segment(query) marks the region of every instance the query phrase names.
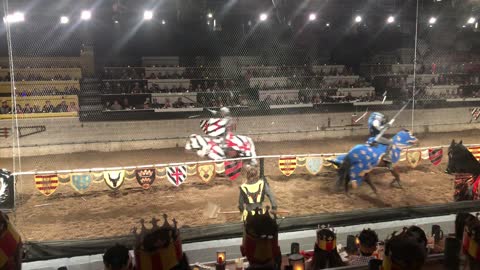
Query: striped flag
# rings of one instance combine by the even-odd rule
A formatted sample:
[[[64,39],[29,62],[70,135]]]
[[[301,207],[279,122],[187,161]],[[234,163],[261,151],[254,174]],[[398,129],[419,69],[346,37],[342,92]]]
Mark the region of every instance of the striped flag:
[[[59,182],[57,174],[54,174],[50,175],[35,175],[35,185],[36,187],[43,195],[48,196],[52,195],[57,189],[58,185],[59,187]]]
[[[441,163],[443,155],[443,150],[442,148],[438,148],[436,149],[430,149],[428,150],[429,158],[433,165],[437,166],[437,165]]]
[[[469,151],[473,154],[476,159],[480,162],[480,146],[474,146],[472,147],[467,147]]]
[[[202,120],[200,123],[200,127],[204,133],[208,135],[209,136],[213,136],[215,137],[224,135],[226,131],[226,127],[228,123],[228,119],[212,118],[208,119],[210,120]]]
[[[472,118],[476,120],[480,117],[480,107],[476,107],[478,108],[474,108],[471,113],[472,114]]]
[[[238,178],[240,175],[243,164],[244,163],[240,160],[241,161],[225,161],[225,172],[226,176],[228,176],[231,181],[232,179],[232,181]]]
[[[295,171],[297,164],[296,158],[297,157],[293,156],[286,157],[288,156],[284,157],[281,157],[279,160],[279,168],[281,171],[285,176],[289,176]]]
[[[169,182],[178,187],[179,186],[186,180],[187,176],[187,170],[186,166],[173,166],[167,168],[167,178]]]

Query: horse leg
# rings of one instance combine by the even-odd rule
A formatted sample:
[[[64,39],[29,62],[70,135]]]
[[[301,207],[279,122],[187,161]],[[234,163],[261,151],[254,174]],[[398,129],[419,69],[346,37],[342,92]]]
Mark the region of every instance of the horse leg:
[[[375,186],[371,180],[370,175],[367,173],[366,175],[365,173],[364,180],[371,188],[375,194],[377,194],[377,190]]]
[[[403,188],[400,181],[400,176],[396,168],[392,166],[394,165],[392,164],[393,165],[389,165],[389,169],[391,173],[394,177],[394,179],[391,183],[390,185],[393,187],[399,188]]]

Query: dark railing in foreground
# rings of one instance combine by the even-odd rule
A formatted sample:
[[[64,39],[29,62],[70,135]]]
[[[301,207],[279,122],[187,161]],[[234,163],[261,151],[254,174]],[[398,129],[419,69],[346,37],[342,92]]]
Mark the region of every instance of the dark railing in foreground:
[[[380,222],[439,216],[451,214],[455,214],[459,212],[473,212],[480,211],[480,204],[476,201],[467,201],[442,204],[392,208],[358,210],[354,211],[337,213],[325,213],[308,216],[286,218],[280,223],[280,232],[298,231],[317,228],[318,224],[329,224],[336,227]],[[70,257],[87,255],[102,254],[107,248],[119,243],[129,246],[133,246],[134,242],[133,236],[120,236],[120,237],[83,240],[52,241],[34,242],[26,242],[27,254],[26,261],[31,261]],[[213,225],[189,228],[181,227],[182,238],[184,243],[212,240],[225,239],[242,236],[242,223],[228,223],[230,224]],[[128,231],[129,227],[124,229]]]

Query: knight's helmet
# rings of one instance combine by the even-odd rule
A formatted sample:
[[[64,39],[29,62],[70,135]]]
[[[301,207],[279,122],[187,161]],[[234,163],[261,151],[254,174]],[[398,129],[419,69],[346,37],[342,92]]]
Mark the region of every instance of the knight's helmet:
[[[250,265],[255,265],[259,266],[264,265],[273,265],[277,263],[279,258],[281,258],[281,253],[278,241],[278,230],[279,230],[276,218],[273,218],[269,212],[269,206],[264,213],[260,208],[255,209],[255,213],[249,212],[244,222],[243,242],[240,248],[241,250],[242,256],[246,257]]]
[[[177,227],[177,223],[175,219],[173,219],[173,226],[168,222],[166,214],[163,214],[164,224],[160,227],[157,223],[159,220],[152,218],[151,222],[152,226],[150,229],[146,228],[144,224],[144,219],[140,220],[141,228],[139,233],[137,233],[137,229],[133,227],[133,232],[136,242],[134,252],[135,253],[136,269],[145,270],[169,270],[179,265],[184,259],[184,255],[182,249],[182,244],[180,236],[180,232]]]
[[[222,107],[220,110],[221,115],[224,117],[229,116],[230,114],[230,109],[227,107]]]
[[[20,269],[21,261],[21,255],[22,241],[20,236],[11,223],[6,215],[0,211],[0,269]]]
[[[327,252],[330,252],[336,249],[337,245],[336,244],[336,235],[333,228],[329,226],[321,226],[317,231],[317,235],[316,246],[320,249]]]

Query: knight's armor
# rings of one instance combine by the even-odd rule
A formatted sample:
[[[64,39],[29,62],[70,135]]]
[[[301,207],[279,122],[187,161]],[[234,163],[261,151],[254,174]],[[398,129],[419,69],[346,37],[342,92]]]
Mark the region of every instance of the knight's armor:
[[[383,160],[391,163],[391,147],[393,143],[390,139],[383,137],[383,133],[391,126],[391,123],[386,123],[385,116],[381,113],[377,112],[373,112],[370,116],[368,120],[368,124],[369,132],[371,137],[369,140],[370,143],[379,143],[388,146],[384,156]]]
[[[263,209],[263,204],[265,197],[265,195],[269,197],[272,206],[272,210],[276,210],[277,208],[276,202],[274,196],[269,187],[268,183],[262,179],[260,179],[253,184],[245,183],[240,186],[239,209],[243,214],[244,219],[248,213],[253,213],[256,208]]]

